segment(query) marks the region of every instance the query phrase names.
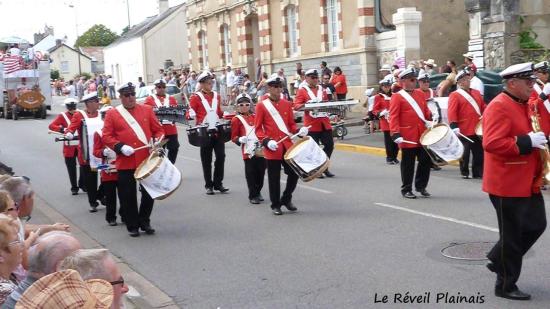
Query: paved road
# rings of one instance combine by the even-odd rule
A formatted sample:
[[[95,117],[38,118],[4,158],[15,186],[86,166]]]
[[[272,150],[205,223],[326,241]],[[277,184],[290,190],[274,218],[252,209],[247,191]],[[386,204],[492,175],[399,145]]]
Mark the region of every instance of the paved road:
[[[449,243],[467,241],[493,241],[497,238],[495,215],[486,195],[480,191],[480,181],[459,179],[457,167],[447,167],[431,176],[429,191],[435,195],[431,199],[403,200],[399,193],[400,178],[398,167],[383,164],[384,158],[355,153],[335,152],[331,170],[338,175],[335,179],[321,179],[308,184],[300,183],[294,200],[300,212],[276,217],[270,214],[268,204],[251,206],[246,199],[243,164],[237,146],[227,144],[226,175],[224,184],[231,189],[230,194],[208,196],[204,194],[198,149],[187,145],[184,128],[180,128],[182,146],[177,164],[184,174],[183,186],[173,196],[156,204],[152,218],[157,234],[133,239],[128,236],[123,226],[108,227],[104,219],[104,210],[94,214],[88,213],[85,195],[71,196],[59,145],[47,133],[47,125],[53,116],[45,120],[0,120],[0,160],[13,166],[18,173],[30,176],[38,194],[90,235],[175,299],[181,307],[193,308],[372,308],[385,305],[375,303],[375,296],[389,295],[389,308],[412,308],[408,305],[393,303],[395,293],[419,295],[430,292],[429,304],[412,307],[448,307],[443,303],[436,304],[436,293],[483,297],[484,304],[460,304],[456,308],[517,308],[518,304],[492,296],[493,276],[485,269],[484,262],[460,262],[443,257],[439,251]],[[546,232],[525,261],[520,287],[533,294],[534,300],[520,305],[526,308],[547,308],[550,303],[550,268],[548,260],[550,238]],[[61,110],[57,99],[54,112]],[[268,196],[267,187],[262,194]]]

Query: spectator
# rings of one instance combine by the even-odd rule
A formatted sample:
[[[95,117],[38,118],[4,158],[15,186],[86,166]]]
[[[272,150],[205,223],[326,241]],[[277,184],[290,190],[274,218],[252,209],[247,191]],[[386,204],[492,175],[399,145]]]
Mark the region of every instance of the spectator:
[[[96,83],[94,79],[90,79],[89,82],[87,89],[88,93],[91,93],[97,91],[97,87]]]
[[[84,94],[85,85],[84,87],[85,78],[84,77],[80,77],[76,87],[77,89],[77,96],[79,101],[81,100]]]
[[[259,98],[265,94],[266,92],[267,94],[267,84],[268,74],[265,72],[262,73],[262,78],[256,87],[257,91],[256,94],[257,98]]]
[[[452,73],[456,74],[457,72],[457,67],[455,61],[451,60],[448,60],[446,63],[446,65],[450,67],[452,72]],[[453,74],[453,78],[454,80],[454,76]]]
[[[164,69],[159,69],[159,79],[163,79],[165,77],[165,73]]]
[[[143,79],[142,77],[138,77],[138,83],[139,87],[138,85],[139,88],[144,87],[146,86],[144,82],[143,83]]]
[[[219,88],[220,95],[222,102],[223,105],[227,105],[227,78],[226,69],[224,68],[223,67],[221,75],[218,80]]]
[[[447,65],[443,65],[441,68],[440,73],[448,74],[447,78],[439,83],[439,84],[436,88],[437,96],[440,97],[447,97],[451,91],[451,89],[454,84],[454,76],[452,82],[449,78],[452,74],[452,69],[451,67]]]
[[[464,64],[466,67],[470,67],[470,69],[475,69],[476,73],[477,72],[477,68],[474,63],[473,60],[474,60],[474,56],[473,53],[468,52],[464,54],[463,53],[464,60]]]
[[[235,71],[235,88],[240,88],[244,83],[244,74],[243,74],[241,69],[240,68],[236,68]]]
[[[116,81],[111,77],[113,76],[109,75],[107,81],[107,85],[109,89],[109,95],[111,99],[116,99],[116,94],[115,89]],[[81,98],[80,96],[79,101]]]
[[[187,93],[190,95],[194,93],[197,85],[197,79],[196,72],[194,71],[192,71],[189,78],[186,80],[185,84],[187,88]]]
[[[96,279],[102,279],[111,283],[113,290],[114,297],[113,298],[112,309],[118,309],[122,308],[123,304],[122,296],[128,292],[128,287],[125,283],[123,278],[117,265],[113,258],[106,249],[82,249],[74,252],[70,255],[66,257],[60,266],[60,270],[72,269],[77,271],[81,276],[83,280]]]
[[[22,251],[24,250],[23,243],[18,236],[19,225],[16,220],[3,214],[0,214],[0,256],[1,260],[0,267],[0,305],[3,305],[6,300],[15,289],[18,283],[13,274],[14,270],[21,264]]]
[[[320,65],[321,70],[322,74],[323,75],[327,75],[331,76],[332,75],[332,71],[327,67],[327,62],[323,61],[322,61]]]
[[[474,89],[479,91],[482,97],[484,97],[484,84],[476,75],[477,71],[477,67],[472,63],[469,67],[470,75],[471,78],[470,83],[470,89]]]
[[[232,96],[233,89],[235,85],[236,78],[235,74],[230,66],[227,66],[226,71],[226,78],[227,92],[226,92],[228,96],[227,100],[230,102],[232,102],[234,98]]]
[[[284,69],[282,68],[280,68],[277,73],[278,76],[282,79],[283,87],[283,91],[288,97],[288,87],[287,80],[284,74]]]
[[[335,85],[334,86],[336,91],[337,100],[344,100],[346,99],[347,91],[347,85],[346,78],[339,66],[334,68],[334,75],[332,76],[331,83]]]
[[[433,59],[428,59],[425,63],[424,67],[424,71],[429,75],[431,76],[435,74],[435,69],[433,68],[437,67],[437,64],[435,64],[435,60]]]
[[[21,53],[20,48],[19,50],[19,45],[17,44],[13,44],[9,50],[10,55],[14,56],[16,55],[20,55]]]
[[[103,96],[101,98],[101,104],[105,106],[111,105],[111,100],[107,94],[107,92],[103,92]]]
[[[336,91],[334,86],[330,81],[330,75],[327,74],[322,76],[322,87],[326,89],[326,92],[330,101],[334,101],[336,96]]]
[[[77,98],[76,92],[76,88],[73,80],[70,80],[69,82],[68,93],[68,97],[71,98]]]

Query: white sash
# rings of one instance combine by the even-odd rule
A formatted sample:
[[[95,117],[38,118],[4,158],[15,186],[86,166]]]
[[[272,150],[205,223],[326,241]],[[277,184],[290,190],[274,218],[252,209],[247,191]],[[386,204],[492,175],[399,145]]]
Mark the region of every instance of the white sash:
[[[391,97],[388,96],[383,93],[380,93],[384,99],[384,100],[388,101],[391,100]]]
[[[460,88],[456,90],[456,91],[466,99],[474,109],[479,116],[481,116],[480,108],[475,100],[469,93],[464,90]]]
[[[403,89],[398,92],[405,100],[406,100],[416,113],[419,118],[425,123],[426,123],[426,120],[424,115],[417,103],[412,96]]]
[[[156,94],[152,94],[152,96],[157,107],[170,107],[170,104],[169,99],[170,97],[167,93],[164,100],[162,103],[160,100],[157,96]]]
[[[322,102],[322,98],[323,92],[322,88],[319,84],[317,87],[317,95],[313,94],[313,93],[308,84],[307,83],[302,87],[307,91],[309,98],[310,96],[310,101],[308,102]],[[309,112],[310,116],[314,118],[321,118],[328,117],[328,113],[324,112]]]
[[[218,101],[217,100],[217,94],[214,90],[213,94],[212,105],[211,107],[208,103],[208,102],[204,96],[200,91],[196,92],[196,94],[200,97],[201,101],[202,104],[207,114],[205,118],[203,120],[203,124],[206,122],[208,125],[208,129],[214,129],[216,128],[216,124],[219,122],[219,118],[217,114]]]
[[[539,83],[535,83],[534,85],[534,89],[537,93],[539,96],[542,91],[542,88],[537,84]]]
[[[70,126],[71,122],[71,120],[67,117],[66,112],[65,112],[61,113],[61,114],[66,122],[67,124],[67,129]],[[68,141],[63,143],[66,144],[64,145],[71,146],[71,141]],[[78,145],[78,141],[74,141],[74,145]]]
[[[434,93],[433,89],[429,88],[430,95],[430,99],[433,98],[434,98]]]
[[[263,102],[264,105],[276,124],[279,130],[284,133],[288,136],[291,136],[286,125],[280,115],[280,114],[270,101],[269,99],[265,99]]]
[[[255,133],[254,127],[249,125],[244,118],[240,115],[236,115],[236,117],[240,120],[243,125],[244,126],[247,138],[247,142],[244,146],[244,153],[248,155],[250,157],[254,156],[256,148],[256,146],[259,140],[258,139]]]
[[[95,132],[101,131],[103,127],[103,121],[100,116],[98,111],[98,117],[89,118],[85,111],[79,110],[77,112],[81,113],[84,118],[87,130],[87,139],[88,145],[80,145],[83,147],[89,146],[88,147],[89,164],[92,169],[96,169],[102,162],[102,159],[97,157],[93,155],[94,143],[94,138]]]
[[[145,145],[148,145],[148,142],[145,133],[139,124],[131,114],[125,109],[123,105],[120,105],[116,107],[116,108],[120,114],[126,122],[134,132],[139,140]]]

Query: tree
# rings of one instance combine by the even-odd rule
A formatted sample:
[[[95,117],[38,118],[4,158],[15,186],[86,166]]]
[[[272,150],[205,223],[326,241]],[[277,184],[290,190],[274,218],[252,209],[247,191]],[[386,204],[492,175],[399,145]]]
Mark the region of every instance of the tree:
[[[118,38],[118,35],[105,26],[101,24],[96,24],[89,29],[80,36],[77,39],[75,43],[75,48],[81,47],[94,46],[106,46],[110,44]]]
[[[50,73],[50,76],[51,80],[59,79],[60,78],[60,74],[59,70],[52,69]]]
[[[121,33],[121,37],[122,36],[128,32],[130,28],[128,27],[130,26],[127,26],[123,28]]]

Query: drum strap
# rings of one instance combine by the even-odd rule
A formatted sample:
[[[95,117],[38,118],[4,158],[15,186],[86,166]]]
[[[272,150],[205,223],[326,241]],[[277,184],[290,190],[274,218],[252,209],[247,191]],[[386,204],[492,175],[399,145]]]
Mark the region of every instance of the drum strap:
[[[156,94],[152,94],[152,96],[154,100],[157,107],[170,107],[170,100],[169,102],[170,97],[169,94],[166,94],[166,95],[163,102],[161,102],[159,98]]]
[[[273,105],[269,99],[265,99],[263,102],[264,105],[276,124],[279,130],[284,133],[288,136],[291,136],[286,125],[281,117],[279,112],[277,110]]]
[[[319,84],[317,87],[317,95],[315,95],[307,83],[304,83],[303,88],[307,91],[309,98],[310,96],[310,101],[308,102],[322,102],[323,89]],[[328,113],[324,112],[309,112],[310,116],[313,118],[321,118],[328,117]]]
[[[539,96],[542,91],[542,88],[537,84],[539,83],[536,83],[533,85],[534,89]]]
[[[384,100],[390,101],[388,100],[392,100],[390,99],[392,98],[382,93],[379,94],[384,98]]]
[[[248,124],[244,118],[240,115],[236,115],[236,116],[241,122],[245,128],[245,130],[247,135],[251,134],[255,134],[254,133],[250,131],[253,131],[254,129],[254,127]]]
[[[68,117],[64,111],[62,114],[61,112],[61,114],[66,122],[67,123],[67,127],[69,126],[71,122],[69,118]]]
[[[125,109],[123,105],[120,105],[116,107],[116,108],[122,117],[134,132],[139,140],[145,145],[149,144],[148,143],[145,133],[139,124],[131,114]]]
[[[434,93],[433,89],[429,88],[430,95],[430,99],[433,98],[434,98]]]
[[[213,95],[212,102],[212,106],[210,106],[208,102],[202,93],[202,92],[199,91],[195,93],[199,96],[199,97],[204,108],[207,114],[205,118],[204,117],[202,125],[206,122],[208,123],[209,129],[215,128],[216,123],[220,120],[217,114],[218,102],[217,98],[217,94],[214,90]]]
[[[476,101],[475,100],[469,93],[464,90],[459,88],[459,89],[456,90],[457,92],[458,93],[465,98],[474,109],[479,116],[481,116],[481,113],[480,108]]]
[[[406,100],[416,113],[419,118],[424,122],[426,122],[426,120],[423,113],[418,105],[418,104],[410,94],[403,89],[398,92],[398,94],[399,94]]]

